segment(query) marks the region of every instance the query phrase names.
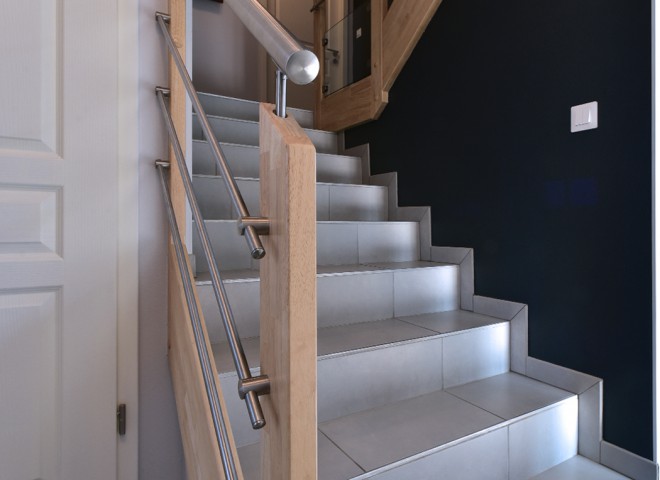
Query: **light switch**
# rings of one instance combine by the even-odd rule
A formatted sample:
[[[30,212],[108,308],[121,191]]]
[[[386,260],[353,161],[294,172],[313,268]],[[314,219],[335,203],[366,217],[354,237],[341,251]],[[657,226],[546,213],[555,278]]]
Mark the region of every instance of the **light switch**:
[[[571,107],[571,133],[576,132],[598,128],[598,102],[596,101]]]

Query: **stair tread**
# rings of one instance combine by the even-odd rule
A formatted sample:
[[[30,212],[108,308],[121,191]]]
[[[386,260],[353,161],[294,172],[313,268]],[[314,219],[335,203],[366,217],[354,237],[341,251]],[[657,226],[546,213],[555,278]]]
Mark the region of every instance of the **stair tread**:
[[[584,457],[578,455],[532,478],[531,480],[624,480],[629,478],[604,466],[590,460]]]
[[[514,373],[507,373],[484,380],[480,380],[467,385],[477,385],[489,380],[489,387],[499,396],[517,404],[527,404],[528,408],[514,418],[504,418],[490,412],[447,391],[440,390],[420,396],[352,414],[319,424],[319,431],[346,455],[344,462],[354,462],[365,472],[388,468],[415,459],[512,423],[556,405],[574,396],[570,393]],[[244,448],[240,459],[246,463],[252,463],[252,455],[258,454],[258,443]],[[319,472],[330,470],[332,466],[322,465],[324,458],[319,455]],[[258,479],[254,471],[245,480]],[[318,475],[323,480],[331,477]]]
[[[317,178],[321,180],[336,179],[342,179],[345,184],[362,184],[362,158],[355,156],[336,153],[328,153],[316,152]],[[241,143],[219,142],[221,148],[226,157],[234,175],[241,176],[258,175],[260,158],[259,160],[259,146]],[[193,172],[197,174],[219,174],[218,170],[206,140],[198,139],[193,139]]]
[[[386,348],[395,344],[464,331],[504,322],[506,320],[461,310],[393,318],[319,328],[317,335],[317,353],[320,358],[327,358],[373,348]],[[213,350],[218,372],[233,374],[234,368],[226,341],[213,344]],[[259,337],[243,338],[242,343],[250,367],[259,366]],[[434,328],[425,328],[419,324],[427,324]]]
[[[205,112],[209,115],[214,115],[218,114],[217,109],[224,109],[232,112],[232,118],[240,118],[257,120],[259,116],[259,101],[243,99],[210,93],[197,92],[204,107]],[[295,117],[300,122],[302,116],[305,121],[311,121],[314,113],[310,110],[287,106],[287,113]]]
[[[424,261],[418,261],[374,263],[364,264],[334,265],[321,265],[317,266],[317,277],[322,276],[352,275],[357,274],[380,273],[390,271],[431,268],[455,267],[457,265],[448,263]],[[226,283],[245,281],[259,281],[259,269],[240,269],[238,270],[226,270],[221,272],[222,279]],[[210,275],[208,272],[198,272],[196,279],[196,285],[201,286],[211,284]]]
[[[389,187],[378,185],[360,184],[329,182],[317,181],[316,184],[321,185],[340,186],[350,188],[361,188],[383,190],[387,190]],[[193,174],[192,178],[215,179],[221,180],[223,176],[219,175],[203,174]],[[239,181],[250,181],[259,182],[261,178],[254,177],[234,176],[234,180]]]

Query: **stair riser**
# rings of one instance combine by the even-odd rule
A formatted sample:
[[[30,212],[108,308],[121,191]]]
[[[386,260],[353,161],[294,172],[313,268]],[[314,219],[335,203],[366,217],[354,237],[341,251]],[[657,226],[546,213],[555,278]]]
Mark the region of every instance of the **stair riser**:
[[[363,263],[403,262],[419,260],[419,228],[416,222],[388,223],[337,223],[317,224],[317,265],[343,265]],[[257,261],[251,260],[244,238],[237,233],[236,221],[206,221],[206,226],[220,270],[229,270],[258,268]],[[203,254],[196,229],[193,228],[193,251],[196,255],[197,272],[208,272],[208,264]]]
[[[459,304],[459,278],[458,267],[453,265],[441,267],[344,275],[322,275],[317,278],[318,328],[424,313],[445,311],[457,309]],[[259,336],[259,281],[254,281],[226,282],[226,289],[240,335],[245,338]],[[201,285],[197,287],[211,342],[215,343],[225,339],[213,291],[211,285]],[[411,284],[417,288],[410,288]]]
[[[259,123],[219,117],[209,117],[209,122],[213,131],[219,142],[254,146],[259,145]],[[338,154],[337,138],[336,134],[322,131],[305,129],[305,132],[309,137],[318,152],[330,154]],[[196,116],[193,116],[192,134],[194,139],[204,139],[201,127]]]
[[[577,397],[572,397],[545,410],[480,436],[472,438],[418,459],[387,470],[378,474],[365,474],[357,479],[398,480],[404,479],[427,480],[525,480],[572,457],[577,454]]]
[[[200,93],[199,97],[203,107],[207,115],[212,115],[252,121],[259,121],[259,103],[257,102]],[[287,115],[293,117],[304,128],[313,128],[313,113],[310,111],[287,107]]]
[[[457,335],[430,338],[398,344],[387,348],[376,348],[348,354],[323,357],[318,361],[318,421],[322,422],[360,411],[429,393],[443,388],[443,378],[456,376],[462,356],[448,358],[445,354],[445,346],[455,341],[455,337],[462,337],[463,344],[478,344],[485,331],[495,342],[503,333],[508,335],[509,327],[508,322],[480,329],[469,330]],[[234,434],[239,447],[259,441],[259,433],[252,430],[247,419],[245,406],[235,393],[238,377],[234,374],[222,374],[221,381]],[[499,369],[489,368],[475,373],[475,377],[469,381],[476,380],[508,371],[508,346],[503,346],[497,357],[475,350],[469,350],[472,357],[482,357],[476,363],[486,364],[493,361],[499,365]]]
[[[317,153],[316,157],[317,173],[317,181],[322,182],[342,184],[360,184],[362,180],[362,160],[357,157]],[[259,178],[259,149],[255,146],[228,144],[222,144],[221,148],[228,162],[230,169],[235,177]],[[208,142],[195,140],[193,144],[193,173],[203,175],[216,175],[220,173],[217,169]]]
[[[460,377],[466,383],[509,371],[509,323],[502,323],[492,326],[466,331],[459,334],[437,337],[404,343],[390,348],[375,348],[352,354],[327,357],[320,360],[318,366],[318,407],[319,423],[349,414],[425,394],[454,385],[453,380]],[[489,343],[498,344],[498,348],[479,349]]]
[[[324,184],[316,184],[316,208],[318,221],[388,221],[388,210],[387,189],[382,187]],[[227,190],[221,177],[203,177],[195,176],[193,180],[194,190],[204,219],[235,219],[237,216],[231,204]],[[260,181],[251,179],[238,179],[236,182],[251,215],[260,215]]]

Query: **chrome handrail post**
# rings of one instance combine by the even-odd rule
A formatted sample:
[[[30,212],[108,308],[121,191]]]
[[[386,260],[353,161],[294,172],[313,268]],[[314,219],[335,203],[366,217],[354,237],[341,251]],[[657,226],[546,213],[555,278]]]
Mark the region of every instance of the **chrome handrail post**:
[[[171,35],[166,25],[169,21],[169,16],[160,12],[156,12],[156,19],[160,27],[171,55],[182,79],[185,88],[191,100],[193,108],[197,114],[199,122],[205,137],[209,144],[218,167],[234,207],[240,218],[251,217],[242,197],[222,151],[213,132],[207,116],[202,106],[187,69],[175,45]],[[251,256],[256,259],[264,258],[265,250],[261,241],[253,227],[249,226],[245,230],[245,237],[250,249]]]
[[[240,381],[252,379],[249,367],[229,303],[228,297],[220,275],[218,265],[202,215],[195,197],[191,179],[185,161],[185,157],[164,99],[167,90],[159,87],[156,92],[160,109],[165,123],[186,195],[188,199],[191,211],[208,265],[215,297],[220,313],[235,367]],[[257,395],[247,395],[245,399],[252,426],[256,429],[261,428],[265,425],[265,421],[259,400]],[[255,227],[251,225],[246,228],[246,237],[249,230],[255,231]]]
[[[286,97],[287,93],[286,89],[287,75],[278,67],[276,75],[276,108],[275,112],[277,116],[284,118],[286,117]]]
[[[158,161],[156,165],[160,175],[160,181],[165,202],[168,221],[177,259],[178,268],[181,274],[184,292],[192,326],[208,400],[211,410],[211,414],[224,472],[226,478],[232,480],[238,480],[236,465],[231,450],[226,422],[221,409],[219,395],[206,345],[206,340],[202,326],[190,275],[185,258],[186,253],[181,238],[170,194],[168,189],[164,171],[166,163]]]

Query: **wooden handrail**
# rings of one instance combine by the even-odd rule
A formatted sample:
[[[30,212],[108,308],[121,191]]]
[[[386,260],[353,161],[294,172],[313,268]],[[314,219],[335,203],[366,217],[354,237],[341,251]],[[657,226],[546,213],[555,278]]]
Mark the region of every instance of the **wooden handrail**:
[[[271,383],[271,394],[263,398],[264,412],[267,422],[262,435],[262,480],[317,479],[317,416],[316,385],[317,350],[316,291],[316,177],[315,149],[308,137],[292,117],[282,118],[275,115],[273,105],[262,104],[260,108],[260,142],[261,154],[260,173],[261,195],[261,214],[271,219],[270,235],[263,240],[269,253],[260,263],[261,321],[261,373],[269,376]]]

